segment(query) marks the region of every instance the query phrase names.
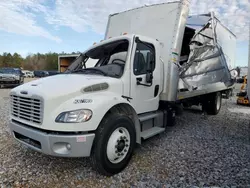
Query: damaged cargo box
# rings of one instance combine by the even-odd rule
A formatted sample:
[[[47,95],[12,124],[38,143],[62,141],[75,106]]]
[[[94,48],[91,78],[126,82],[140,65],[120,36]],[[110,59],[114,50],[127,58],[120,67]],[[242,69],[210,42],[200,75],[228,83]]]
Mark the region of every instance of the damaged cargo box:
[[[223,26],[217,18],[210,14],[208,15],[190,16],[187,20],[184,36],[180,60],[179,67],[180,71],[179,88],[180,92],[184,91],[191,92],[196,90],[213,89],[213,87],[217,87],[218,85],[228,87],[232,86],[234,82],[232,80],[230,71],[234,69],[235,56],[236,36]]]

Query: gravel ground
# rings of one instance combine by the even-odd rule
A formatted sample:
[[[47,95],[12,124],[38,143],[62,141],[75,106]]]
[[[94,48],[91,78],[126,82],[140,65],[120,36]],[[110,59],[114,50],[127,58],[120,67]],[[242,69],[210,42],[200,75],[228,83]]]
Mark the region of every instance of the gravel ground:
[[[123,172],[112,177],[105,177],[100,175],[91,169],[89,158],[74,158],[74,159],[50,157],[28,149],[13,140],[9,133],[8,126],[8,114],[9,100],[8,95],[9,89],[0,89],[0,96],[0,187],[215,187],[250,187],[250,107],[235,106],[235,98],[223,102],[223,106],[220,112],[217,116],[211,116],[203,115],[199,109],[195,109],[185,110],[182,116],[178,116],[176,126],[168,128],[166,132],[160,135],[146,141],[136,149],[135,153],[129,165]]]

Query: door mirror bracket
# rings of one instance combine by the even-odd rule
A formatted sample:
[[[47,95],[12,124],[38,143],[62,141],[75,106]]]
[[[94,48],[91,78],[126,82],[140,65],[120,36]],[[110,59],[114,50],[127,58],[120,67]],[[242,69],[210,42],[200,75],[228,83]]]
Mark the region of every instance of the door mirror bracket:
[[[143,84],[141,83],[142,79],[143,78],[140,77],[136,78],[137,82],[137,85],[140,85],[148,87],[152,86],[152,79],[151,82],[147,82],[147,81],[146,82],[151,84]],[[146,76],[146,80],[147,80],[147,75]]]

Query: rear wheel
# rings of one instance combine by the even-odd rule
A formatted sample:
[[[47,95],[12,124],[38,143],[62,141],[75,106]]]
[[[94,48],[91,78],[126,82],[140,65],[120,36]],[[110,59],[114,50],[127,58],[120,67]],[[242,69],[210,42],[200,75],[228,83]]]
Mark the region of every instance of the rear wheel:
[[[221,92],[216,92],[218,93],[214,93],[210,95],[209,95],[208,99],[204,102],[203,103],[202,108],[203,106],[203,111],[205,111],[210,115],[217,115],[219,112],[221,108],[222,101],[222,97]]]
[[[136,134],[133,122],[127,116],[118,114],[110,114],[104,118],[97,130],[92,152],[91,159],[92,157],[93,166],[98,172],[104,175],[109,176],[120,172],[126,167],[130,160],[132,156],[135,147],[136,141]]]
[[[183,102],[182,104],[184,108],[189,108],[193,105],[191,103]]]

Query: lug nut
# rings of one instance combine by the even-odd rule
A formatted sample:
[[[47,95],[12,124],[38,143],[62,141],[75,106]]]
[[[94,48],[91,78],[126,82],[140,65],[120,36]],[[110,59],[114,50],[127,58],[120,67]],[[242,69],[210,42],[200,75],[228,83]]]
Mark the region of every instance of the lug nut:
[[[128,147],[128,144],[126,144],[125,147]]]
[[[125,154],[121,153],[121,157],[122,156]]]
[[[116,155],[120,156],[122,154],[119,153]]]
[[[125,152],[127,152],[126,148],[124,151]]]
[[[126,142],[128,142],[128,139],[126,139]]]

